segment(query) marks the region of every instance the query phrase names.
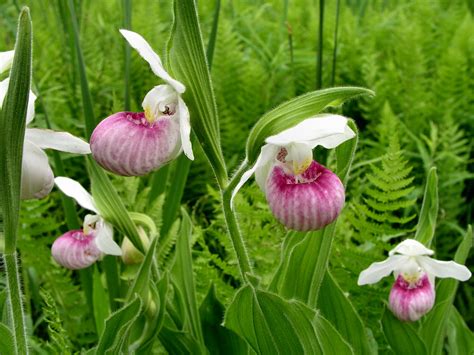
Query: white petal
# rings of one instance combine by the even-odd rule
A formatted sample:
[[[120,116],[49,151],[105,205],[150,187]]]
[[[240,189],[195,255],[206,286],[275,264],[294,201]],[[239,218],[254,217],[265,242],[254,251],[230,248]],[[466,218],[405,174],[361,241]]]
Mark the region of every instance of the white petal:
[[[232,193],[231,200],[231,205],[233,209],[233,201],[237,193],[240,189],[250,178],[255,172],[256,174],[257,183],[264,192],[265,188],[266,179],[271,168],[271,164],[275,158],[279,148],[272,145],[267,144],[261,148],[261,152],[256,161],[253,167],[246,171],[242,176],[239,182],[234,189]]]
[[[73,198],[81,207],[99,214],[97,207],[95,205],[93,198],[84,188],[80,183],[72,179],[65,177],[56,177],[54,180],[56,184],[64,194],[68,196]]]
[[[27,108],[26,121],[26,125],[27,125],[33,120],[35,113],[35,102],[37,97],[30,89]],[[7,78],[0,82],[0,108],[2,107],[8,90],[9,82],[9,78]]]
[[[180,128],[181,142],[183,149],[184,153],[190,160],[194,160],[194,157],[192,149],[191,140],[191,130],[189,110],[183,100],[179,96],[178,101],[178,107],[176,113],[178,115],[179,119]]]
[[[6,78],[0,82],[0,108],[2,108],[4,99],[5,99],[7,93],[9,82],[9,78]]]
[[[472,275],[469,269],[465,266],[457,263],[453,261],[442,261],[436,260],[426,256],[419,256],[417,260],[423,269],[430,275],[441,278],[453,278],[461,281],[465,281],[469,279]]]
[[[159,77],[174,88],[178,93],[183,93],[185,90],[185,86],[181,83],[170,76],[165,70],[163,66],[160,58],[153,50],[146,40],[142,36],[137,33],[122,29],[120,31],[130,45],[132,47],[137,50],[140,55],[148,62],[151,68],[155,75]]]
[[[358,286],[376,283],[393,272],[396,269],[400,268],[407,259],[407,257],[400,255],[396,255],[394,256],[390,256],[385,260],[381,262],[377,262],[373,263],[366,269],[361,272],[358,279]]]
[[[430,249],[426,248],[423,244],[413,239],[406,239],[389,252],[389,255],[393,255],[396,253],[409,256],[429,255],[433,255],[434,252]]]
[[[306,143],[290,143],[286,148],[288,152],[287,156],[285,157],[285,161],[292,162],[292,166],[293,172],[296,175],[302,174],[310,165],[313,160],[312,147]]]
[[[342,116],[326,114],[322,114],[305,120],[293,127],[281,132],[276,135],[268,137],[265,142],[281,146],[286,146],[294,142],[307,142],[313,148],[319,145],[321,145],[328,149],[333,148],[347,140],[352,138],[356,135],[347,125],[348,119]]]
[[[76,137],[69,133],[65,132],[57,132],[52,130],[32,128],[30,129],[26,129],[25,138],[43,149],[48,149],[48,148],[66,152],[81,154],[91,154],[90,148],[88,143],[81,139]]]
[[[14,54],[14,50],[10,50],[12,51],[0,52],[0,74],[10,69],[13,61]]]
[[[122,251],[120,247],[113,239],[113,228],[111,225],[101,218],[96,225],[96,235],[95,242],[99,250],[106,254],[111,255],[118,255],[116,256],[122,255]]]
[[[24,145],[22,161],[21,196],[22,199],[44,198],[51,191],[54,185],[54,176],[49,163],[47,155],[38,147],[32,143],[25,141]]]

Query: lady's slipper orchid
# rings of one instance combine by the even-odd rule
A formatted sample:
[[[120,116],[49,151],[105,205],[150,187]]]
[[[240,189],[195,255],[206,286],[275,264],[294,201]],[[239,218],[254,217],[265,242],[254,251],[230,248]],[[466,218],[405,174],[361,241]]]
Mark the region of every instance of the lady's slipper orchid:
[[[121,249],[113,239],[113,227],[101,216],[92,196],[76,181],[66,177],[58,177],[53,180],[63,193],[72,198],[83,208],[95,213],[97,215],[86,215],[84,221],[82,230],[78,230],[70,231],[57,238],[53,244],[52,249],[53,258],[61,265],[70,269],[80,269],[88,267],[100,258],[103,254],[116,255],[122,255]]]
[[[323,114],[305,120],[293,127],[273,136],[268,137],[254,166],[244,174],[233,192],[232,199],[247,180],[255,173],[256,182],[265,193],[270,207],[275,217],[288,228],[301,231],[316,230],[321,228],[334,221],[339,214],[344,204],[345,194],[344,186],[337,175],[313,160],[312,150],[319,145],[329,149],[334,148],[356,135],[347,124],[347,118],[337,115]]]
[[[160,58],[141,35],[127,30],[119,30],[132,47],[148,62],[155,75],[164,80],[166,84],[158,85],[148,92],[142,103],[144,112],[121,112],[113,114],[102,121],[95,129],[91,137],[91,150],[96,161],[104,168],[119,175],[130,176],[137,176],[146,174],[161,167],[178,156],[183,149],[187,157],[192,160],[194,159],[190,138],[191,129],[189,119],[189,111],[181,96],[185,90],[185,86],[173,78],[165,71]]]
[[[49,148],[61,151],[80,154],[90,154],[89,144],[82,140],[66,132],[56,132],[48,129],[26,128],[23,151],[21,191],[21,199],[41,198],[47,195],[51,191],[54,184],[54,176],[48,161],[48,157],[43,150]],[[0,53],[0,73],[10,68],[13,57],[13,51]],[[35,112],[34,107],[36,95],[30,90],[26,119],[26,126],[33,120]],[[6,96],[9,83],[9,78],[0,82],[0,110]]]
[[[429,311],[434,306],[435,297],[434,278],[454,278],[461,281],[466,281],[471,277],[471,273],[468,268],[453,261],[441,261],[433,259],[428,255],[433,255],[434,252],[426,247],[418,241],[411,239],[407,239],[400,243],[399,245],[389,252],[389,256],[385,261],[373,263],[365,270],[361,272],[358,281],[358,285],[363,285],[376,283],[393,272],[396,280],[390,293],[389,302],[390,309],[400,320],[407,321],[416,321]]]

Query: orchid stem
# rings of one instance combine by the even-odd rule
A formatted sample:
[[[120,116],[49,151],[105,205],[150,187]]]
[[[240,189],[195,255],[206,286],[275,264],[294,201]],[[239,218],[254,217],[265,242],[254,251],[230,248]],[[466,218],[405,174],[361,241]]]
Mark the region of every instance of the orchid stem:
[[[240,273],[245,283],[247,280],[247,275],[252,273],[252,269],[245,244],[245,243],[238,225],[237,217],[231,205],[231,198],[233,189],[234,189],[243,173],[248,169],[248,162],[245,160],[231,179],[227,187],[221,190],[222,192],[222,196],[224,216],[228,230],[229,235],[231,238],[232,244],[237,256]]]

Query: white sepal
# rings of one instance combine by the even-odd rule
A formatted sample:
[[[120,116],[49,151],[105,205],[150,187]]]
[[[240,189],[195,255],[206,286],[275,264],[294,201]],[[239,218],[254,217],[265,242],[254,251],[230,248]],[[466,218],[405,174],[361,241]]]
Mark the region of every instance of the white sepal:
[[[391,256],[396,254],[400,254],[409,256],[432,255],[434,254],[433,250],[427,248],[421,243],[413,239],[406,239],[389,252],[390,257]]]
[[[27,108],[26,119],[26,125],[27,125],[33,120],[35,113],[35,102],[37,97],[30,89],[29,94],[29,96]],[[7,78],[0,82],[0,108],[2,107],[8,90],[9,82],[10,78]]]
[[[173,78],[168,74],[164,68],[160,58],[151,47],[148,43],[142,36],[137,33],[127,30],[121,28],[120,33],[123,35],[130,45],[132,47],[148,62],[151,68],[155,75],[159,77],[174,88],[177,92],[181,94],[185,91],[185,86],[181,83]]]
[[[406,261],[408,257],[401,255],[393,255],[395,256],[390,256],[385,260],[381,262],[377,262],[373,263],[366,269],[361,272],[358,279],[358,286],[376,283],[385,277],[389,275],[395,270],[400,268]]]
[[[111,255],[115,255],[119,256],[122,255],[122,251],[120,247],[113,239],[113,227],[101,217],[96,224],[96,233],[95,242],[99,250],[106,254]]]
[[[442,261],[436,260],[426,256],[418,256],[417,260],[421,267],[430,275],[440,278],[453,278],[461,281],[465,281],[469,279],[472,275],[469,269],[465,266],[457,263],[453,261]]]
[[[93,198],[87,190],[85,190],[81,184],[74,180],[66,177],[56,177],[54,180],[56,184],[64,194],[68,196],[73,198],[81,207],[99,214],[98,210],[93,199]]]
[[[179,119],[180,132],[181,142],[184,153],[190,160],[194,160],[194,157],[192,149],[191,140],[191,131],[190,116],[189,111],[184,101],[178,96],[178,104],[176,114],[178,115]]]
[[[43,149],[48,149],[48,148],[66,152],[81,154],[91,154],[90,148],[88,143],[81,139],[76,137],[69,133],[65,132],[57,132],[52,130],[46,129],[28,128],[30,129],[26,129],[25,138]]]
[[[147,117],[147,120],[151,121],[157,119],[162,116],[168,106],[171,110],[175,110],[177,105],[178,95],[174,88],[169,85],[165,84],[156,86],[147,93],[142,103],[143,108]]]
[[[10,51],[0,52],[0,74],[10,69],[13,61],[14,55],[14,50],[12,50]]]
[[[26,199],[41,198],[47,195],[51,190],[54,184],[54,176],[48,161],[47,155],[38,147],[34,144],[25,140],[24,144],[22,162],[21,193],[21,199]]]

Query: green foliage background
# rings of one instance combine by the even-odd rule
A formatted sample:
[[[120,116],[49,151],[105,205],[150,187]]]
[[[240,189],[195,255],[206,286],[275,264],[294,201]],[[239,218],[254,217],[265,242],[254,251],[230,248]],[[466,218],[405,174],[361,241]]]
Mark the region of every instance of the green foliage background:
[[[358,273],[372,262],[381,259],[392,244],[412,235],[420,209],[424,181],[431,166],[438,168],[440,208],[434,246],[439,259],[451,258],[468,224],[472,223],[473,197],[474,62],[474,20],[467,1],[397,1],[341,0],[337,54],[334,85],[367,86],[376,92],[376,98],[358,100],[345,105],[342,113],[356,120],[360,130],[360,145],[355,158],[346,205],[338,223],[330,264],[334,275],[360,313],[384,353],[386,345],[379,322],[391,282],[361,288],[356,285]],[[221,121],[222,146],[226,160],[235,168],[242,158],[249,129],[263,113],[289,98],[315,89],[318,12],[315,0],[260,1],[235,0],[222,3],[212,74]],[[86,311],[86,297],[80,290],[78,274],[60,268],[52,261],[49,248],[55,238],[67,230],[58,192],[54,191],[47,199],[22,203],[21,251],[31,333],[39,348],[47,344],[51,352],[86,347],[95,342],[93,319]],[[30,5],[34,28],[34,80],[38,97],[34,126],[45,127],[47,116],[55,129],[83,135],[83,116],[72,42],[65,29],[70,25],[63,15],[67,8],[62,1],[37,0],[33,1],[1,1],[0,6],[0,52],[13,48],[18,5]],[[212,281],[223,303],[227,305],[240,283],[235,257],[227,237],[217,188],[210,167],[200,152],[192,165],[182,202],[188,206],[196,226],[193,236],[194,269],[199,302],[203,299]],[[121,0],[93,1],[77,1],[82,43],[96,116],[102,119],[124,108],[124,42],[118,31],[123,21]],[[255,185],[248,185],[237,200],[242,229],[252,259],[263,284],[268,284],[280,258],[280,245],[286,230],[271,215],[263,195]],[[163,54],[171,23],[171,1],[142,0],[133,2],[132,28],[145,36],[159,53]],[[146,199],[150,178],[134,179],[114,177],[113,181],[131,210],[151,211]],[[141,59],[132,53],[132,110],[140,110],[142,97],[158,82]],[[326,1],[324,29],[323,86],[330,87],[334,44],[335,1]],[[473,280],[460,285],[455,304],[469,326],[474,327]],[[66,174],[88,186],[84,160],[79,157],[65,157]],[[215,1],[199,1],[201,25],[206,41],[211,28]],[[315,158],[332,166],[333,156],[316,150]],[[173,237],[165,255],[173,249]],[[472,253],[466,265],[473,265]],[[152,206],[160,207],[160,200]]]

